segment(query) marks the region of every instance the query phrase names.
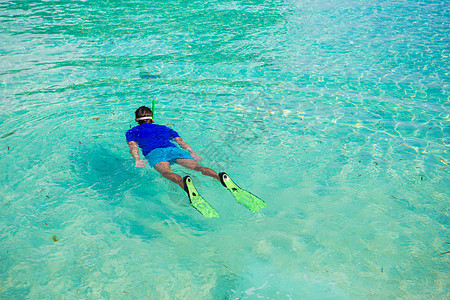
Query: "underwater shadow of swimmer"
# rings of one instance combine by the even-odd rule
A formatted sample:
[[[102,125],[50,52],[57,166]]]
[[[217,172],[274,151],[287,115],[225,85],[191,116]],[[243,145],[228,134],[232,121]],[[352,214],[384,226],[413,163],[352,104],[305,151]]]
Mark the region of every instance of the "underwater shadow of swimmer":
[[[103,195],[107,195],[110,200],[109,203],[114,203],[122,199],[122,193],[131,187],[125,184],[131,179],[139,181],[139,177],[137,176],[133,164],[129,161],[103,147],[96,146],[92,147],[86,145],[82,145],[71,155],[71,166],[73,173],[77,175],[81,184],[93,189]]]
[[[145,219],[152,219],[156,221],[170,219],[174,222],[196,229],[200,233],[210,231],[209,225],[201,218],[194,218],[187,212],[192,209],[188,204],[178,206],[174,209],[187,210],[184,212],[170,212],[171,208],[161,201],[150,201],[155,195],[167,193],[167,188],[159,182],[152,186],[152,182],[161,176],[156,172],[149,172],[142,176],[138,174],[142,171],[137,169],[130,158],[118,155],[107,149],[107,147],[95,145],[93,146],[80,144],[77,150],[73,151],[71,157],[71,167],[72,171],[77,177],[80,185],[94,190],[106,198],[105,202],[113,206],[120,205],[124,198],[123,194],[131,189],[140,192],[135,196],[142,199],[142,204],[146,208],[141,208],[137,213],[135,204],[127,209],[130,213],[145,214]],[[131,234],[143,236],[150,236],[143,227],[138,225],[139,216],[136,216],[136,222],[132,221],[133,217],[129,216],[123,226],[127,227],[128,222],[131,230],[128,230]],[[189,200],[182,192],[181,194],[187,203]]]
[[[77,175],[78,180],[81,186],[91,189],[100,194],[101,201],[113,207],[115,207],[123,204],[124,194],[137,186],[148,186],[149,182],[157,176],[138,176],[140,170],[137,170],[131,160],[117,154],[104,147],[96,145],[89,147],[89,145],[80,145],[76,152],[74,151],[71,158],[72,163],[71,165],[73,173]],[[121,213],[111,216],[111,220],[119,226],[121,233],[128,237],[137,237],[146,241],[161,237],[161,232],[152,228],[148,227],[145,221],[151,218],[156,220],[165,219],[166,215],[161,215],[163,205],[157,201],[152,201],[145,203],[145,209],[138,203],[140,199],[136,202],[127,202],[125,210]],[[151,195],[152,189],[146,189],[145,187],[141,190],[144,195],[138,194],[144,198],[147,195]]]

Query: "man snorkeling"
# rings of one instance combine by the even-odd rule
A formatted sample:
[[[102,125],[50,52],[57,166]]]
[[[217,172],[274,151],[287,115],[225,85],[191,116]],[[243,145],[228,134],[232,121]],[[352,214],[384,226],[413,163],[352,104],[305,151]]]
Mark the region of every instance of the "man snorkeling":
[[[166,178],[177,184],[185,190],[185,187],[181,176],[171,171],[171,164],[176,163],[190,169],[201,172],[203,174],[214,178],[220,181],[217,173],[211,169],[202,167],[198,162],[203,158],[195,152],[188,144],[184,142],[177,132],[165,126],[154,124],[153,118],[153,114],[150,108],[142,106],[135,111],[136,121],[139,125],[127,131],[126,137],[130,150],[131,154],[135,160],[135,166],[141,168],[146,166],[147,162],[139,157],[138,145],[142,149],[142,153],[154,168]],[[184,151],[178,148],[171,140],[174,140]]]
[[[141,149],[144,156],[153,167],[164,177],[177,184],[187,192],[191,203],[195,208],[207,218],[220,216],[216,210],[200,196],[194,186],[190,176],[183,177],[171,171],[171,164],[176,163],[187,168],[200,172],[204,175],[217,179],[219,181],[232,192],[238,202],[255,212],[268,205],[266,203],[252,194],[238,187],[229,177],[226,173],[216,173],[213,169],[202,167],[198,162],[203,158],[197,153],[181,138],[177,132],[166,126],[154,124],[153,113],[151,109],[145,106],[141,106],[135,112],[135,120],[139,125],[129,129],[126,133],[126,140],[130,149],[130,153],[135,160],[135,167],[142,168],[147,165],[147,161],[140,159],[138,147]],[[172,141],[175,141],[182,149],[178,148]]]

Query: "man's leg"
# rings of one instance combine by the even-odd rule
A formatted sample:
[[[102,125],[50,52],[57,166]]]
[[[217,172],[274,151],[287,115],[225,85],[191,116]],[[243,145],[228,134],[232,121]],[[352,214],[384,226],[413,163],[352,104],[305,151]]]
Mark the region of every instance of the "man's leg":
[[[166,161],[165,162],[161,162],[156,164],[154,167],[158,172],[162,174],[162,176],[168,179],[177,184],[182,188],[184,189],[184,186],[183,181],[180,175],[177,174],[172,172],[170,166],[170,162]]]
[[[181,165],[187,168],[197,171],[201,172],[204,175],[206,175],[214,178],[218,180],[219,182],[219,177],[217,173],[213,170],[209,168],[205,168],[201,166],[198,162],[193,159],[177,159],[176,162]]]

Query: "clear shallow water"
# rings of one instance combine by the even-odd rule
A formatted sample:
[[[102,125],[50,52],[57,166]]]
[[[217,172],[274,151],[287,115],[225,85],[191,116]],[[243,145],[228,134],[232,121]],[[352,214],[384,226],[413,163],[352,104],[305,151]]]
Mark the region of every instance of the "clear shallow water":
[[[283,299],[448,297],[449,257],[448,233],[449,155],[449,78],[448,74],[449,10],[446,1],[235,1],[231,3],[194,1],[93,1],[14,1],[1,3],[0,43],[1,127],[0,294],[2,298],[142,298]],[[238,205],[227,191],[212,180],[193,174],[199,191],[223,216],[217,220],[206,220],[187,204],[185,193],[163,180],[153,169],[135,170],[123,134],[133,124],[133,111],[156,98],[158,123],[172,126],[205,157],[203,165],[226,171],[240,184],[266,200],[269,206],[256,215]],[[183,176],[187,171],[175,166]]]

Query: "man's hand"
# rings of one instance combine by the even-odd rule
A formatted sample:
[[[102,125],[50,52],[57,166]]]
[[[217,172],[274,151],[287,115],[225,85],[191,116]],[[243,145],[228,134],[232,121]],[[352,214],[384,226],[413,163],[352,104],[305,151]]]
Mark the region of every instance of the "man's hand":
[[[203,159],[199,154],[194,151],[191,151],[190,154],[195,161],[201,161]]]
[[[140,168],[146,167],[147,163],[145,160],[140,159],[138,147],[136,142],[132,141],[131,140],[128,144],[130,149],[130,153],[135,160],[135,167]]]
[[[144,160],[140,159],[136,159],[135,162],[135,167],[140,168],[141,168],[145,167],[148,163]]]
[[[192,157],[195,161],[201,161],[203,158],[190,147],[189,144],[185,143],[181,137],[176,137],[175,139],[178,144],[185,150],[189,152]]]

